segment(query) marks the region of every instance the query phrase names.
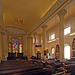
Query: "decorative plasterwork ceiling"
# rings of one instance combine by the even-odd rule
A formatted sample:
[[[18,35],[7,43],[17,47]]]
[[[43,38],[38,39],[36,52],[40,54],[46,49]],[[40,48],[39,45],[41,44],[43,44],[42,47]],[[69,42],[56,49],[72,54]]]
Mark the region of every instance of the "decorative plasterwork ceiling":
[[[31,30],[41,19],[47,12],[57,1],[58,0],[2,0],[3,15],[3,21],[4,27],[9,26],[15,27],[25,30],[27,32],[31,31]]]
[[[20,35],[26,35],[26,32],[25,31],[15,27],[6,27],[6,31],[9,33]]]

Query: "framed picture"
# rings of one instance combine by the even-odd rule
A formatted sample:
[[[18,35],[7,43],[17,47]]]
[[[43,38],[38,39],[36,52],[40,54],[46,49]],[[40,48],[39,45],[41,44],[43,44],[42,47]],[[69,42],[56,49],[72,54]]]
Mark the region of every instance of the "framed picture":
[[[55,58],[59,59],[59,53],[60,55],[59,51],[60,53],[59,49],[60,50],[58,43],[56,46]]]
[[[72,46],[72,50],[75,50],[75,38],[73,38]]]
[[[57,43],[56,48],[56,52],[59,52],[59,45]]]
[[[75,57],[75,51],[72,51],[72,57]]]

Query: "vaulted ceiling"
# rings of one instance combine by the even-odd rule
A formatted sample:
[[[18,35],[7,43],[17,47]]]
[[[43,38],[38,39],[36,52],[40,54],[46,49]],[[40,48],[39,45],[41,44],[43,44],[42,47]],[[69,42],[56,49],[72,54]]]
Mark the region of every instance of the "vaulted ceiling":
[[[31,31],[31,30],[41,19],[47,12],[56,2],[58,0],[2,0],[3,15],[3,21],[4,27],[10,26],[11,27],[15,27],[25,30],[27,32]]]

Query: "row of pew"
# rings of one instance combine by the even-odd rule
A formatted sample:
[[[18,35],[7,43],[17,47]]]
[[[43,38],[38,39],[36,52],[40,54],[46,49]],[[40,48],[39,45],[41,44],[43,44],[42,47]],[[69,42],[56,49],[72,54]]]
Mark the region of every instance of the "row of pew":
[[[68,61],[63,63],[64,62],[62,62],[55,60],[46,60],[36,59],[32,59],[27,61],[23,60],[9,60],[5,62],[0,63],[0,75],[62,75],[66,74],[64,75],[70,74],[71,75],[75,75],[75,61],[73,62]]]
[[[75,75],[75,61],[68,61],[62,62],[55,60],[36,60],[34,59],[30,61],[34,64],[41,64],[43,63],[43,67],[46,68],[52,69],[51,70],[51,75]],[[41,63],[39,63],[39,62],[40,62]]]
[[[41,65],[32,64],[30,61],[18,60],[10,60],[12,61],[8,61],[6,62],[0,63],[0,75],[50,75],[51,74],[49,69],[47,68],[43,68],[43,66]]]

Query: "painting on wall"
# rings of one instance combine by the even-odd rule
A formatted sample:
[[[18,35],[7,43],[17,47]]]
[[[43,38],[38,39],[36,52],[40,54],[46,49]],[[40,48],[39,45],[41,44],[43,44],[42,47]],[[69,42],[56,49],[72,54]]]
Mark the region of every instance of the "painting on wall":
[[[75,38],[73,38],[72,46],[72,50],[75,50]]]
[[[59,45],[57,43],[56,48],[56,52],[59,52]]]
[[[72,56],[73,57],[75,57],[75,51],[73,51]]]
[[[60,51],[59,46],[57,43],[56,47],[55,58],[58,59],[59,59],[59,53],[60,55],[59,51],[60,53],[59,49]]]

